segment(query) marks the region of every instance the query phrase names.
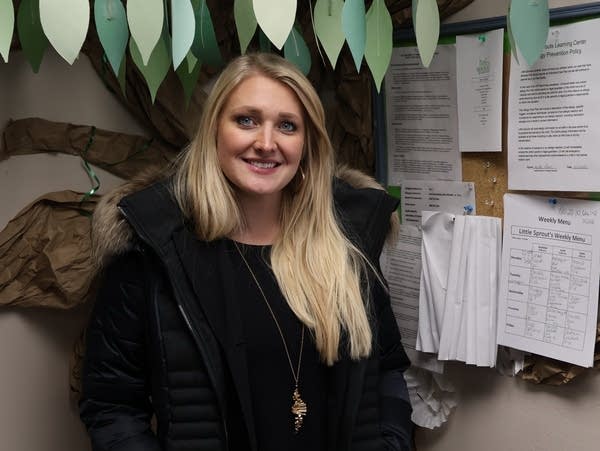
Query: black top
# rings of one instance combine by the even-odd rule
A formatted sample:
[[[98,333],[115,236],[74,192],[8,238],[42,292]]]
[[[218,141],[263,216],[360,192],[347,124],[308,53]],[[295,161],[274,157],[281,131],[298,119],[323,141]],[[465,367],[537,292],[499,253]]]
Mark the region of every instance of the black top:
[[[232,258],[223,260],[232,264],[227,268],[220,268],[225,280],[230,280],[237,285],[237,291],[246,295],[238,298],[246,343],[248,367],[248,377],[259,451],[301,450],[326,451],[326,366],[321,362],[310,330],[305,328],[304,341],[299,378],[299,392],[308,409],[299,433],[294,432],[294,417],[291,412],[292,399],[295,383],[280,333],[260,291],[232,241],[226,239],[225,248]],[[264,292],[282,330],[295,371],[297,371],[302,332],[302,324],[291,310],[278,287],[275,277],[268,264],[271,246],[238,245]]]

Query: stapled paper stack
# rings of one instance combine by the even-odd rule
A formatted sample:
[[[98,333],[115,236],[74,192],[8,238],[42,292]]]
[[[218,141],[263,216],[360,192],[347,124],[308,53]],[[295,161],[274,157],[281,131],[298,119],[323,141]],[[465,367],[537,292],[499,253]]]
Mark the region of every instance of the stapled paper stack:
[[[496,331],[501,245],[501,222],[499,218],[450,214],[424,211],[422,219],[422,269],[419,305],[419,330],[417,341],[417,350],[437,353],[440,360],[456,360],[479,366],[495,367],[497,346]]]

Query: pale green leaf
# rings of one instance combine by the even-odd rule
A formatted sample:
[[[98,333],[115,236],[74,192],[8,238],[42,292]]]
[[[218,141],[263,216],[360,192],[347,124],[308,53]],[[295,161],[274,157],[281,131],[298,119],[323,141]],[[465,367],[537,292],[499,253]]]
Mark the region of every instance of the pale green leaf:
[[[374,0],[369,10],[366,15],[366,43],[365,58],[373,76],[377,91],[380,91],[381,84],[387,70],[391,58],[393,45],[393,29],[392,20],[385,4],[384,0]]]
[[[510,21],[510,8],[509,6],[509,11],[506,17],[507,23],[507,32],[512,54],[517,64],[521,64],[519,62],[518,53]]]
[[[342,25],[342,12],[344,4],[344,0],[317,0],[314,9],[314,22],[315,32],[320,41],[331,64],[335,68],[338,57],[345,41],[345,37]]]
[[[66,60],[69,64],[73,64],[78,55],[86,36],[89,24],[90,14],[90,9],[88,0],[39,0],[40,19],[44,33],[59,55]]]
[[[193,53],[202,63],[215,67],[221,66],[223,62],[218,45],[210,12],[207,6],[206,0],[201,0],[198,8],[195,9],[196,29],[194,40],[191,47]]]
[[[171,6],[172,28],[172,40],[173,68],[178,68],[188,53],[194,40],[195,32],[195,20],[194,11],[190,0],[171,0]]]
[[[190,51],[186,57],[186,63],[180,65],[176,71],[176,73],[181,83],[183,88],[186,107],[187,108],[195,90],[201,71],[201,64]]]
[[[161,37],[164,19],[164,6],[162,0],[128,0],[127,5],[127,17],[132,38],[134,40],[142,58],[143,63],[147,64],[153,50]]]
[[[277,49],[281,50],[289,35],[294,23],[297,5],[297,0],[253,0],[253,7],[255,16],[260,27]]]
[[[413,0],[413,24],[415,31],[417,45],[423,66],[428,68],[436,51],[439,36],[440,24],[439,12],[436,0]]]
[[[357,71],[360,72],[361,63],[364,55],[366,40],[366,28],[365,7],[364,0],[346,0],[342,12],[342,27],[356,67]]]
[[[17,15],[17,29],[22,49],[34,72],[38,72],[45,51],[48,46],[48,41],[43,31],[40,20],[39,9],[39,2],[36,0],[22,0]]]
[[[14,9],[12,2],[12,0],[0,0],[0,54],[4,59],[4,61],[8,63],[10,47],[13,35],[15,18]]]
[[[126,51],[129,35],[126,13],[123,4],[118,0],[96,0],[94,4],[94,15],[97,33],[107,58],[115,74],[118,75],[121,62]]]
[[[257,23],[252,4],[252,0],[235,0],[234,5],[234,15],[240,46],[240,53],[243,54],[246,52],[247,48],[255,33],[257,27]]]
[[[511,1],[509,14],[512,33],[515,43],[523,57],[531,67],[539,58],[546,44],[549,28],[549,11],[548,0],[522,1]]]
[[[165,30],[151,53],[147,64],[144,65],[143,58],[135,40],[130,39],[129,46],[130,54],[134,63],[142,74],[147,84],[151,95],[152,103],[154,103],[158,89],[165,78],[171,65],[171,56],[170,52],[171,44],[169,36],[165,25]]]
[[[298,66],[302,73],[306,75],[309,73],[311,65],[311,59],[310,52],[303,38],[296,28],[293,27],[284,45],[284,57]]]

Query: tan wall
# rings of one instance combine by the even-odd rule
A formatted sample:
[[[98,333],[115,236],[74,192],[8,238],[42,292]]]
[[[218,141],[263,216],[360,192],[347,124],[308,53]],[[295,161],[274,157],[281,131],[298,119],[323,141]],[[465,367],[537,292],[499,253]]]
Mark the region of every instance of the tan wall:
[[[76,406],[69,400],[68,381],[68,363],[73,344],[86,318],[86,309],[82,308],[67,312],[39,309],[25,310],[0,307],[0,451],[85,451],[89,449],[88,438],[80,422]],[[0,64],[0,128],[4,128],[10,118],[40,117],[51,120],[93,125],[109,129],[143,134],[143,130],[107,91],[84,55],[71,67],[50,50],[45,56],[39,74],[35,75],[21,53],[12,53],[8,64]],[[43,193],[67,189],[86,191],[90,189],[90,182],[77,157],[40,154],[28,156],[13,157],[0,162],[0,230],[23,207]],[[97,169],[102,184],[101,191],[117,184],[119,179]]]

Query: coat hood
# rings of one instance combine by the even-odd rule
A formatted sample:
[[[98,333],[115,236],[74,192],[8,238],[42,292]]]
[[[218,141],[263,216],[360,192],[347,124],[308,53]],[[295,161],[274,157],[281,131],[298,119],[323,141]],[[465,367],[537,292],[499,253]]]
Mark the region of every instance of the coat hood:
[[[133,230],[119,209],[119,204],[125,197],[142,190],[156,183],[168,184],[170,179],[153,173],[143,175],[131,180],[102,196],[100,201],[95,209],[92,220],[92,255],[94,264],[98,268],[102,268],[111,257],[124,253],[133,246]],[[335,177],[344,184],[355,190],[370,189],[383,190],[382,186],[371,177],[358,170],[349,168],[345,166],[341,166],[336,170]],[[393,239],[397,234],[399,227],[399,219],[394,210],[390,217],[390,226],[387,235],[388,240]],[[334,187],[334,198],[336,191]]]

